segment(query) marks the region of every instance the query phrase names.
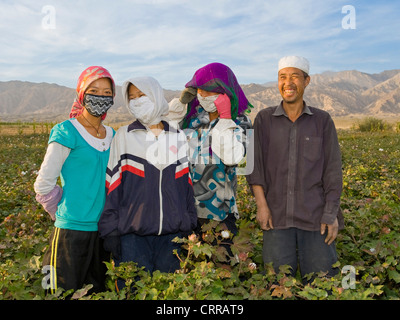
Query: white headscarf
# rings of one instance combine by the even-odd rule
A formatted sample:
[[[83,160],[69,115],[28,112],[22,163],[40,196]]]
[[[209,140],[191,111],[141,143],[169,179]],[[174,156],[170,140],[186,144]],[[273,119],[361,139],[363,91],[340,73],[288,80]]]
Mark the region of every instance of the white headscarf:
[[[169,107],[164,95],[163,89],[157,80],[151,77],[138,77],[129,79],[123,83],[122,89],[122,93],[125,101],[126,106],[130,111],[129,104],[129,99],[128,90],[129,84],[133,84],[142,92],[153,102],[155,106],[154,110],[151,115],[151,120],[149,124],[158,124],[161,120],[165,120],[164,116],[168,115]]]

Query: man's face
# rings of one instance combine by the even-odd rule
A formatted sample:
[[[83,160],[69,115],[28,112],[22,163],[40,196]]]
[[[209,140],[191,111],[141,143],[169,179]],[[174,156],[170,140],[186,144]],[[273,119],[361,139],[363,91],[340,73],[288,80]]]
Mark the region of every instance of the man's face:
[[[305,78],[303,72],[299,69],[291,67],[284,68],[278,71],[278,82],[279,90],[284,102],[291,104],[301,101],[303,101],[303,96],[305,88],[309,84],[310,80],[309,76]]]

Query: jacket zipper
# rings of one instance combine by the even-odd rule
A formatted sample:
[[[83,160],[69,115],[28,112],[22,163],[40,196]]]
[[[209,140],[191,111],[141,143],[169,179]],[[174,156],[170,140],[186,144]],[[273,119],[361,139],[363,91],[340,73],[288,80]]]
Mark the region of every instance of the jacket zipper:
[[[159,189],[159,193],[160,205],[160,218],[159,231],[158,235],[161,235],[162,231],[163,217],[163,209],[162,192],[162,173],[163,171],[160,167]],[[156,136],[156,139],[158,145],[158,136]]]
[[[162,230],[163,218],[163,208],[162,195],[162,191],[161,187],[162,183],[162,170],[160,170],[159,188],[160,207],[160,220],[159,231],[158,235],[161,235]]]

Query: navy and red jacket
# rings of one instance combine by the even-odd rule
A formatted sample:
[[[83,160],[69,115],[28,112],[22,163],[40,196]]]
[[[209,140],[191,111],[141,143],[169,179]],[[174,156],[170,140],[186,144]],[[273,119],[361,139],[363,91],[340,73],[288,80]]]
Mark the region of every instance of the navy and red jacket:
[[[106,178],[106,199],[104,208],[98,224],[100,237],[104,238],[110,235],[121,235],[132,233],[143,236],[152,235],[161,235],[182,232],[189,232],[195,228],[197,223],[197,217],[192,184],[189,172],[189,165],[187,157],[187,143],[185,134],[163,121],[164,131],[157,137],[139,122],[135,121],[129,125],[120,128],[115,135],[111,146]]]

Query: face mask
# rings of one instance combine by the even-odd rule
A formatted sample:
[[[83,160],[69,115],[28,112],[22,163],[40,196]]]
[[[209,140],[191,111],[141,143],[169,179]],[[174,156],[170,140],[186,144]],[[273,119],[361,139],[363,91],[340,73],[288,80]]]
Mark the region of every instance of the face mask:
[[[83,101],[83,103],[85,107],[89,113],[90,114],[96,117],[99,117],[105,114],[108,110],[113,104],[113,97],[111,96],[102,96],[87,94],[85,94]]]
[[[206,111],[211,113],[217,111],[217,109],[214,103],[214,102],[218,97],[220,95],[214,95],[206,97],[203,97],[199,94],[197,94],[197,98],[200,104],[204,109]]]
[[[142,97],[130,100],[129,103],[129,109],[133,116],[138,120],[144,125],[150,125],[155,123],[150,123],[156,121],[160,122],[160,121],[153,119],[153,115],[155,107],[154,103],[146,96],[142,96]]]

